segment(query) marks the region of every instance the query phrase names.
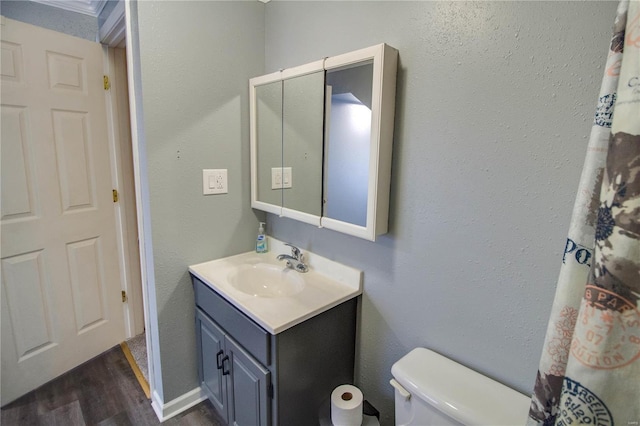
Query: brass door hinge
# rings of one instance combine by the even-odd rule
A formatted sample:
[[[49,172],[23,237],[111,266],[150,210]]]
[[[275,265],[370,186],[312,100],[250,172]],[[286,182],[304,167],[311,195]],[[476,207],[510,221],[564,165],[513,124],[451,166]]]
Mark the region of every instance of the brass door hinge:
[[[103,78],[104,86],[104,90],[109,90],[110,88],[110,81],[108,76],[106,75],[104,75]]]
[[[119,201],[119,195],[117,190],[115,189],[112,190],[113,198],[113,202],[115,203]]]
[[[123,303],[127,302],[127,296],[126,291],[123,290],[121,293],[122,297],[122,301]]]

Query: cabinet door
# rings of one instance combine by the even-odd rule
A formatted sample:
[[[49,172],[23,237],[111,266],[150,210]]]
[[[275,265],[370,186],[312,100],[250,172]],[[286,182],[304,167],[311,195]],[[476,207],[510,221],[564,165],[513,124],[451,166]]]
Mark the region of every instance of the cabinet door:
[[[229,357],[230,365],[230,373],[227,377],[227,382],[229,413],[228,423],[232,425],[245,426],[268,426],[270,422],[270,410],[271,402],[268,390],[270,383],[270,372],[256,361],[233,340],[227,335],[226,340],[226,353]]]
[[[225,336],[222,330],[205,314],[200,309],[196,309],[196,334],[199,378],[201,386],[220,415],[228,422],[226,382],[222,374],[222,370],[217,367],[217,358],[223,359],[224,352],[220,356],[216,355],[224,350],[224,340]]]

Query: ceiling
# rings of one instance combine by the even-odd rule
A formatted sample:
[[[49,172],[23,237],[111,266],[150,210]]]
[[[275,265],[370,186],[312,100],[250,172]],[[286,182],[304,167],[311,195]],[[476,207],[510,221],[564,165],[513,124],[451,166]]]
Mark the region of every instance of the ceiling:
[[[99,15],[107,2],[107,0],[30,0],[35,2],[59,8],[70,11],[84,14],[96,17]]]
[[[63,9],[96,17],[98,16],[106,4],[108,0],[29,0],[31,1]],[[267,3],[271,0],[257,0],[263,3]]]

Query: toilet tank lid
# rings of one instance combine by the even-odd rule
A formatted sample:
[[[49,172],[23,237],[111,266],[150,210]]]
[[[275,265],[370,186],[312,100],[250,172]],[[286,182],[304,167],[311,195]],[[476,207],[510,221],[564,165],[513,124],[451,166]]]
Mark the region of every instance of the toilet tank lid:
[[[392,366],[392,373],[395,379],[415,397],[420,398],[446,415],[466,425],[508,425],[525,424],[530,403],[530,398],[506,386],[430,350],[423,348],[415,348]]]

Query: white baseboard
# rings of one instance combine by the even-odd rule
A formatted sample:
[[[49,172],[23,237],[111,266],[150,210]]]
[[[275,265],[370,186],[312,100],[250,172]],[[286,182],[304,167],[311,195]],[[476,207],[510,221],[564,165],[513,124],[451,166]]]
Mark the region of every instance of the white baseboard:
[[[155,390],[152,395],[152,406],[160,422],[163,422],[203,401],[207,398],[199,387],[182,395],[167,403],[163,403]]]

